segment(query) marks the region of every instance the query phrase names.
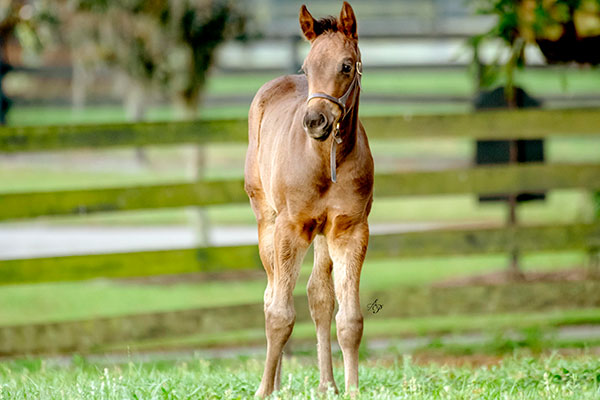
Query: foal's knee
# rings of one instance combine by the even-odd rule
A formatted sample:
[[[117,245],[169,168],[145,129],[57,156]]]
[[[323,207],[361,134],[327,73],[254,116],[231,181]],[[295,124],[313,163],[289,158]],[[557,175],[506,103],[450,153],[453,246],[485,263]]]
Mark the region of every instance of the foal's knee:
[[[276,306],[273,302],[270,306],[266,307],[265,314],[267,334],[274,336],[274,339],[279,338],[287,339],[291,333],[295,322],[295,310],[291,307],[286,307]]]
[[[363,331],[363,315],[359,312],[355,312],[349,313],[339,312],[336,316],[337,336],[339,345],[343,348],[357,348],[360,344]]]
[[[264,313],[266,314],[268,309],[270,306],[272,302],[272,296],[273,292],[271,287],[269,286],[268,285],[266,289],[265,289],[263,298],[264,302]]]

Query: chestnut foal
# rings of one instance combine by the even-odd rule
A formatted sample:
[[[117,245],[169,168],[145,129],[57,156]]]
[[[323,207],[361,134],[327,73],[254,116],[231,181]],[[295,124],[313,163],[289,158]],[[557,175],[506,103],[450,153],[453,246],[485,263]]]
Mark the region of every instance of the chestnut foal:
[[[249,110],[249,141],[245,169],[245,188],[258,223],[259,251],[268,279],[264,297],[264,305],[267,351],[264,373],[256,395],[264,397],[279,389],[283,348],[291,334],[296,319],[292,294],[303,258],[309,245],[314,241],[314,265],[308,284],[309,307],[317,331],[320,378],[319,390],[326,391],[329,385],[337,392],[332,369],[330,329],[336,298],[339,308],[336,315],[337,337],[343,353],[346,391],[352,393],[358,388],[358,350],[363,330],[363,320],[359,299],[359,280],[369,238],[368,215],[372,205],[373,162],[364,128],[358,118],[359,95],[362,70],[355,15],[350,5],[344,2],[339,18],[331,17],[315,20],[303,5],[298,18],[304,35],[310,41],[311,48],[303,66],[304,75],[283,76],[265,84],[256,95]]]

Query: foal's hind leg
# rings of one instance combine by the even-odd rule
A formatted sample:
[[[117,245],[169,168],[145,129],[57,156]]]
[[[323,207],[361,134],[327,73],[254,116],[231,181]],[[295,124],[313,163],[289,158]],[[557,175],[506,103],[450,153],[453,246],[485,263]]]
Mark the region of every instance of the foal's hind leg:
[[[333,375],[332,365],[330,329],[335,303],[334,290],[331,276],[332,266],[332,261],[330,257],[325,237],[319,234],[314,241],[314,266],[307,285],[308,299],[311,315],[316,327],[317,339],[318,362],[320,373],[320,379],[319,390],[323,392],[328,390],[328,386],[333,387],[336,393],[338,392]]]
[[[267,339],[267,352],[264,370],[260,386],[255,395],[262,397],[270,395],[275,388],[275,383],[278,367],[281,361],[282,351],[290,336],[295,322],[295,313],[292,293],[297,279],[302,258],[308,246],[309,242],[296,227],[284,218],[278,216],[275,224],[274,241],[274,264],[270,304],[265,305],[265,327]]]
[[[331,233],[328,237],[328,243],[333,263],[335,294],[337,298],[339,307],[336,317],[337,338],[343,353],[345,376],[345,391],[353,394],[358,388],[358,351],[363,331],[363,318],[360,306],[359,293],[360,275],[367,247],[369,232],[367,222],[348,227],[344,217],[337,226],[333,228]]]

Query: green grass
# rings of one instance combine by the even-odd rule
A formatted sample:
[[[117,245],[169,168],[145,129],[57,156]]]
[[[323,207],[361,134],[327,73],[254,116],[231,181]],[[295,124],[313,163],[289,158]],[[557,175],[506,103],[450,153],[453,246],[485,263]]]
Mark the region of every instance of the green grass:
[[[363,77],[362,83],[365,93],[408,94],[427,94],[470,95],[473,91],[474,77],[465,70],[440,70],[432,71],[413,69],[405,69],[400,71],[366,71]],[[547,70],[525,70],[516,72],[516,82],[534,95],[539,94],[561,93],[570,94],[596,93],[600,92],[600,85],[599,72],[595,70],[580,70],[551,69]],[[245,94],[253,94],[266,82],[279,75],[269,74],[220,75],[216,74],[209,79],[206,91],[207,95]]]
[[[261,302],[266,284],[266,278],[231,282],[219,281],[197,282],[183,282],[170,285],[116,282],[103,280],[3,286],[0,291],[0,325],[6,325],[70,320],[148,312]],[[404,285],[409,286],[421,285],[455,277],[491,272],[505,268],[508,262],[505,255],[410,259],[404,260],[393,259],[372,261],[367,258],[362,272],[361,290],[385,290]],[[550,270],[580,265],[586,262],[585,254],[575,252],[534,254],[523,257],[523,269],[528,270]],[[306,283],[311,270],[311,265],[304,265],[294,294],[306,294]]]
[[[40,398],[47,399],[236,399],[251,398],[259,383],[262,370],[262,361],[255,359],[210,360],[193,357],[183,361],[130,362],[126,364],[94,363],[77,357],[69,366],[53,365],[43,360],[28,360],[0,364],[0,399]],[[590,354],[567,358],[554,355],[544,358],[518,357],[507,358],[498,365],[490,367],[455,367],[433,364],[418,365],[408,356],[385,364],[364,360],[359,367],[360,394],[358,399],[546,399],[597,399],[600,394],[600,360]],[[271,397],[281,399],[301,399],[318,398],[317,391],[319,373],[314,363],[297,358],[284,360],[281,391]],[[343,371],[336,359],[333,375],[343,392]],[[327,399],[349,399],[348,395],[337,396],[329,392]]]
[[[8,125],[40,125],[89,124],[127,122],[126,114],[121,106],[101,106],[86,108],[80,111],[73,111],[70,107],[48,106],[29,106],[25,107],[16,107],[8,114]],[[377,103],[371,102],[366,104],[361,104],[360,110],[361,116],[374,116],[396,114],[402,115],[464,113],[471,110],[470,104],[435,102],[429,104],[415,103]],[[220,119],[247,118],[250,102],[242,104],[233,104],[222,106],[207,106],[200,109],[198,117],[205,119]],[[156,121],[175,120],[179,119],[175,110],[168,106],[149,108],[146,121]]]

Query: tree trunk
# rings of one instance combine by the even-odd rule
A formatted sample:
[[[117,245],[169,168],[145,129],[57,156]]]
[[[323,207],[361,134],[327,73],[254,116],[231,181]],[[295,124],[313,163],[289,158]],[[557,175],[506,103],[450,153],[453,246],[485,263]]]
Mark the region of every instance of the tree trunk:
[[[144,84],[129,77],[127,87],[127,91],[125,94],[125,106],[127,119],[131,122],[139,122],[144,120],[146,116],[147,106],[147,96],[148,94]],[[140,164],[147,166],[151,163],[143,147],[136,147],[136,158]]]
[[[86,101],[89,78],[88,74],[82,62],[75,57],[72,62],[73,73],[72,77],[71,86],[72,106],[74,111],[80,111],[84,108]]]

